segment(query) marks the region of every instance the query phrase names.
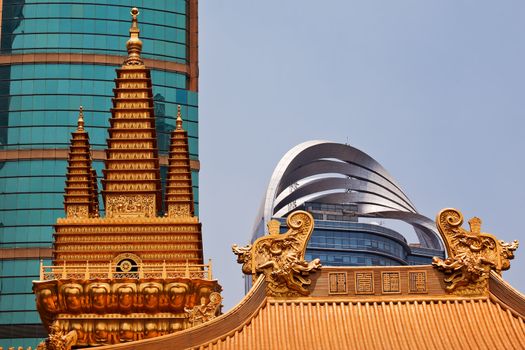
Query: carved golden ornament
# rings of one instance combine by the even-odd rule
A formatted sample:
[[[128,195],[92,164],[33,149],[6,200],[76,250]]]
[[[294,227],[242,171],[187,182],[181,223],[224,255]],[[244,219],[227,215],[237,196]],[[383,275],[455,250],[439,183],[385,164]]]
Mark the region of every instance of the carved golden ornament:
[[[216,292],[212,292],[209,297],[209,301],[207,303],[205,297],[201,297],[201,304],[193,307],[192,309],[186,308],[185,311],[189,313],[189,320],[193,326],[206,322],[216,317],[220,313],[220,309],[222,298],[220,294]]]
[[[135,217],[140,216],[151,217],[155,216],[155,200],[154,195],[108,195],[106,199],[106,207],[107,217]]]
[[[77,124],[77,130],[79,131],[83,131],[84,129],[84,123],[83,108],[81,105],[79,108],[79,112]]]
[[[134,278],[108,279],[109,278],[87,279],[78,278],[33,282],[37,301],[37,308],[45,326],[49,328],[49,337],[41,345],[41,349],[69,349],[72,345],[76,347],[113,344],[159,336],[188,328],[211,319],[219,312],[222,299],[220,295],[221,288],[217,281],[194,278],[172,278],[158,279],[146,278],[142,279]]]
[[[179,105],[177,105],[177,109],[176,126],[176,130],[183,130],[182,126],[183,122],[182,119],[181,106]]]
[[[469,220],[470,232],[461,227],[463,220],[463,215],[456,209],[449,208],[441,210],[435,221],[445,243],[448,258],[444,260],[434,256],[432,264],[447,274],[445,279],[447,291],[458,295],[485,295],[488,291],[488,280],[491,269],[501,275],[501,271],[510,269],[510,260],[514,258],[514,252],[518,247],[519,243],[515,239],[511,244],[497,239],[494,235],[481,232],[481,220],[476,217]]]
[[[271,296],[296,296],[309,294],[307,287],[311,284],[311,280],[307,277],[312,270],[321,268],[320,259],[315,259],[309,263],[304,260],[306,246],[314,227],[313,217],[305,211],[295,211],[288,216],[287,223],[289,230],[284,234],[279,234],[279,223],[274,220],[270,221],[268,225],[270,234],[259,238],[251,245],[240,247],[233,245],[232,250],[238,256],[237,262],[243,264],[242,271],[246,274],[251,274],[255,277],[262,274],[266,277],[267,287],[267,294]]]
[[[140,55],[142,48],[142,42],[139,38],[140,31],[138,27],[138,22],[137,17],[140,11],[135,7],[131,9],[132,20],[132,24],[130,30],[130,38],[126,44],[128,52],[128,58],[125,62],[125,65],[132,66],[143,65]]]
[[[71,331],[66,334],[60,326],[59,322],[55,321],[50,327],[49,334],[48,338],[43,341],[37,346],[37,350],[70,350],[77,342],[78,337],[76,331]]]
[[[72,217],[85,218],[89,217],[89,209],[88,205],[76,205],[68,204],[66,210],[66,216],[68,217]]]
[[[168,204],[168,217],[184,217],[191,216],[190,211],[190,205],[188,204]]]

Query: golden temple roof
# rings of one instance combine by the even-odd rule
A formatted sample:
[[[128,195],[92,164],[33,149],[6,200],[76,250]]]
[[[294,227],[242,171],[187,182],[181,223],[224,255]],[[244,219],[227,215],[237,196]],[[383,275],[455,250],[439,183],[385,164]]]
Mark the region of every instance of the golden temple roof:
[[[126,344],[119,344],[99,349],[299,349],[525,349],[525,297],[505,282],[500,276],[501,270],[508,268],[518,242],[508,243],[497,240],[493,235],[481,232],[477,219],[469,232],[462,228],[463,216],[456,209],[443,209],[435,219],[447,245],[448,258],[444,260],[436,258],[433,265],[416,266],[360,267],[321,267],[317,261],[303,261],[305,246],[313,228],[313,219],[310,214],[300,211],[292,213],[287,220],[289,230],[284,234],[274,233],[260,238],[246,247],[232,246],[245,273],[258,277],[253,287],[241,302],[229,312],[204,324],[178,333]]]
[[[431,266],[322,267],[319,259],[305,261],[305,249],[314,227],[313,216],[301,210],[290,214],[287,220],[289,231],[280,235],[277,222],[270,223],[269,234],[244,247],[232,246],[243,272],[256,280],[252,290],[229,312],[220,317],[221,288],[211,275],[211,266],[203,264],[201,226],[194,214],[188,139],[178,107],[176,126],[171,135],[164,217],[162,211],[160,176],[150,73],[140,58],[141,47],[137,18],[138,10],[134,7],[128,44],[128,57],[117,72],[104,173],[103,188],[106,216],[98,216],[96,174],[91,167],[90,147],[81,108],[77,128],[72,134],[65,194],[66,218],[57,220],[54,245],[54,266],[41,266],[41,279],[33,284],[40,316],[51,333],[42,345],[46,349],[97,346],[101,349],[501,349],[525,349],[525,297],[502,280],[501,272],[508,269],[519,242],[506,243],[481,230],[481,220],[472,220],[470,232],[462,228],[463,217],[456,209],[445,209],[438,214],[436,222],[447,249],[447,259],[435,258]]]
[[[344,295],[329,294],[328,276],[332,273],[346,273],[349,277],[363,271],[374,272],[378,277],[383,272],[407,272],[414,271],[432,273],[432,268],[428,266],[405,266],[386,268],[323,268],[315,285],[316,296],[287,298],[275,298],[266,296],[266,283],[263,276],[258,280],[248,295],[229,312],[200,326],[179,333],[132,343],[99,348],[104,349],[263,349],[448,349],[525,349],[525,297],[514,291],[494,273],[490,276],[490,289],[511,289],[502,293],[495,292],[487,297],[469,298],[445,295],[444,285],[427,294],[412,294],[405,292],[387,295],[378,292],[373,295],[360,295],[350,292]],[[508,305],[513,302],[519,304],[522,309],[515,309]]]

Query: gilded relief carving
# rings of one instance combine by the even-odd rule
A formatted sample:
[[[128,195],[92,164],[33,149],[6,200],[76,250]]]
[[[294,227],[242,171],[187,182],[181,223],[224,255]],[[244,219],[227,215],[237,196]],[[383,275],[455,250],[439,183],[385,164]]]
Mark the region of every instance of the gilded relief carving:
[[[219,314],[222,298],[220,294],[216,292],[212,292],[209,297],[208,302],[205,297],[201,297],[201,301],[200,305],[196,305],[191,309],[187,308],[185,309],[189,314],[189,320],[193,325],[197,325],[208,321],[214,318]]]
[[[190,206],[186,204],[180,205],[170,204],[168,207],[168,216],[171,217],[181,217],[190,216]]]
[[[156,282],[151,282],[147,283],[140,284],[140,296],[144,311],[148,313],[152,313],[156,312],[159,308],[159,302],[162,289],[163,288],[161,284]]]
[[[238,256],[237,262],[243,264],[242,271],[246,274],[251,274],[255,276],[263,274],[266,278],[268,288],[267,293],[272,296],[286,296],[309,295],[308,286],[311,282],[308,276],[311,271],[321,267],[320,259],[315,259],[310,262],[304,261],[304,255],[307,243],[312,232],[314,224],[313,217],[305,211],[296,211],[288,216],[287,223],[289,230],[284,234],[279,233],[279,222],[275,221],[268,223],[270,234],[256,240],[253,245],[243,247],[233,246],[232,251]]]
[[[328,274],[329,294],[348,294],[347,274],[346,272],[330,272]]]
[[[188,294],[189,290],[189,285],[185,283],[177,282],[174,283],[166,284],[167,298],[169,304],[169,308],[175,311],[182,311],[186,302],[186,298]]]
[[[131,313],[135,305],[138,305],[137,285],[133,283],[118,283],[113,286],[113,293],[112,297],[113,303],[117,303],[116,307],[120,313],[127,314]]]
[[[373,271],[370,271],[366,272],[356,272],[355,275],[355,293],[358,294],[374,294],[374,275]]]
[[[400,286],[401,281],[400,272],[382,272],[381,277],[382,293],[401,293],[401,284]]]
[[[110,291],[111,287],[110,287],[109,283],[92,283],[87,286],[87,295],[89,302],[90,300],[92,310],[96,313],[102,314],[108,312],[108,305],[110,305],[111,298]]]
[[[155,216],[155,204],[153,195],[120,195],[116,196],[108,196],[106,200],[106,209],[107,217],[145,216],[146,217]]]
[[[127,278],[129,279],[100,279],[96,281],[85,279],[65,279],[35,282],[33,289],[37,297],[37,308],[42,317],[46,319],[45,324],[49,326],[56,315],[101,314],[115,313],[126,315],[133,313],[152,314],[159,312],[180,313],[186,308],[192,308],[204,299],[208,302],[211,294],[220,292],[221,288],[216,281],[191,278],[171,278],[155,281]]]
[[[76,283],[70,283],[62,285],[60,295],[63,301],[62,302],[63,306],[71,313],[76,314],[82,312],[86,307],[86,302],[85,297],[83,291],[83,285]]]
[[[211,319],[219,312],[222,299],[219,293],[221,288],[216,281],[198,279],[178,278],[161,280],[121,279],[101,279],[97,280],[81,279],[74,280],[68,279],[35,282],[33,289],[37,297],[37,307],[45,326],[50,328],[50,336],[40,349],[67,349],[55,346],[66,346],[68,339],[74,336],[76,340],[75,346],[111,344],[136,340],[166,334],[184,329]],[[155,318],[157,313],[162,313],[164,318]],[[62,343],[58,342],[62,338]]]
[[[44,324],[50,324],[56,315],[61,311],[61,307],[59,303],[58,297],[57,286],[52,284],[45,284],[32,287],[36,296],[36,301],[39,310],[43,311],[39,313]]]
[[[413,271],[409,272],[409,293],[427,293],[427,278],[426,271]]]
[[[448,258],[444,260],[436,257],[433,260],[433,265],[447,274],[445,281],[447,291],[459,295],[482,295],[488,293],[488,278],[491,270],[499,273],[510,268],[510,260],[514,258],[514,252],[519,246],[517,239],[510,244],[499,240],[491,234],[481,232],[481,220],[475,217],[469,220],[470,232],[461,227],[463,220],[463,215],[455,209],[444,209],[437,215],[436,222],[446,246]]]
[[[76,331],[71,331],[66,334],[60,326],[59,322],[54,322],[50,327],[49,333],[49,337],[38,345],[36,350],[70,350],[73,345],[77,344],[78,338]]]

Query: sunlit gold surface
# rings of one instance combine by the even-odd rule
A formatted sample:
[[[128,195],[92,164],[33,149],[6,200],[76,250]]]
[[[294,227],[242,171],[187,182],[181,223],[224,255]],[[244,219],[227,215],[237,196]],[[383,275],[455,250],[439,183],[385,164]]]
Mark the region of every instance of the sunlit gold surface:
[[[143,65],[143,60],[139,57],[142,49],[142,42],[139,37],[140,29],[139,31],[137,18],[139,11],[136,7],[132,8],[130,13],[132,16],[132,25],[129,31],[130,33],[130,38],[127,42],[126,45],[128,52],[128,58],[125,62],[125,66]]]
[[[311,282],[308,276],[310,271],[321,268],[320,259],[315,259],[309,263],[304,260],[306,246],[314,227],[313,217],[305,211],[296,211],[289,215],[287,221],[289,229],[287,233],[281,235],[276,228],[275,222],[269,222],[270,234],[258,239],[252,244],[244,247],[232,246],[233,251],[238,257],[238,262],[243,264],[242,270],[246,274],[252,274],[254,278],[262,273],[266,278],[269,296],[286,296],[305,295],[309,294],[308,286]]]
[[[129,55],[117,75],[102,184],[105,216],[100,218],[96,174],[91,167],[91,153],[82,110],[79,114],[77,130],[73,134],[69,153],[65,200],[66,217],[56,220],[53,253],[53,266],[41,266],[40,280],[33,283],[38,310],[44,324],[49,330],[49,338],[39,345],[40,349],[65,349],[82,346],[95,346],[140,340],[183,330],[210,320],[220,313],[222,289],[216,280],[212,280],[211,264],[203,265],[201,225],[194,214],[192,185],[187,132],[183,130],[179,107],[177,127],[172,133],[168,166],[165,215],[163,215],[159,164],[150,74],[140,58],[141,43],[137,21],[138,9],[131,10],[132,25],[127,46]]]
[[[168,217],[192,217],[194,214],[194,205],[189,154],[188,136],[186,131],[182,127],[182,118],[180,105],[178,106],[177,113],[176,127],[171,133],[170,155],[169,160],[166,189],[166,204]]]
[[[488,280],[491,269],[499,274],[503,270],[510,269],[510,260],[514,258],[514,252],[518,247],[518,241],[507,243],[499,240],[493,235],[481,232],[481,220],[475,217],[469,220],[470,232],[461,227],[463,220],[463,216],[457,209],[444,209],[437,215],[436,222],[446,246],[448,258],[444,260],[435,257],[432,264],[442,270],[448,275],[445,280],[449,292],[461,295],[483,295],[488,293]]]
[[[322,267],[319,273],[312,274],[311,295],[280,298],[267,296],[265,276],[254,282],[254,286],[242,300],[228,312],[200,326],[159,338],[145,339],[132,343],[119,345],[118,350],[204,349],[230,350],[259,349],[315,350],[319,349],[358,350],[381,349],[385,350],[426,349],[440,350],[445,349],[525,349],[525,311],[525,296],[507,286],[493,271],[489,278],[489,296],[461,296],[449,293],[445,290],[444,273],[431,266],[407,266],[369,267]],[[356,294],[355,275],[364,272],[372,273],[375,287],[373,294]],[[384,273],[400,273],[400,294],[387,294],[382,286]],[[347,275],[348,289],[343,294],[331,294],[330,276],[335,273]],[[425,292],[414,293],[410,285],[410,276],[414,273],[427,275]],[[100,350],[112,349],[109,345]]]
[[[215,317],[219,312],[222,299],[219,293],[221,288],[216,281],[198,278],[131,278],[84,278],[81,273],[79,278],[63,278],[45,281],[35,282],[34,289],[37,299],[37,308],[46,327],[57,327],[61,334],[67,334],[72,331],[77,331],[77,340],[74,345],[81,346],[111,344],[142,339],[186,329]]]
[[[96,173],[92,166],[92,161],[90,151],[89,137],[87,133],[84,129],[84,122],[82,105],[80,107],[77,124],[77,129],[72,135],[70,149],[68,156],[68,165],[66,177],[66,184],[64,198],[64,206],[67,217],[72,217],[85,218],[98,216],[98,204],[96,184]]]

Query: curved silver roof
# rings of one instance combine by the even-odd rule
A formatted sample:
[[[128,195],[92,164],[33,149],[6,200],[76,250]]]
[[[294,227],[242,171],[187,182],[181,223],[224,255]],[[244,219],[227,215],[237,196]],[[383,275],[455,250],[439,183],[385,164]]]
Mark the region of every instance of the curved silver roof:
[[[418,213],[415,207],[396,182],[380,164],[367,154],[351,146],[327,141],[314,140],[302,143],[289,150],[278,163],[271,177],[256,224],[262,220],[265,224],[273,217],[283,217],[295,208],[308,201],[327,203],[350,203],[358,206],[357,216],[401,220],[413,226],[422,247],[436,249],[444,249],[435,225],[432,220]]]

